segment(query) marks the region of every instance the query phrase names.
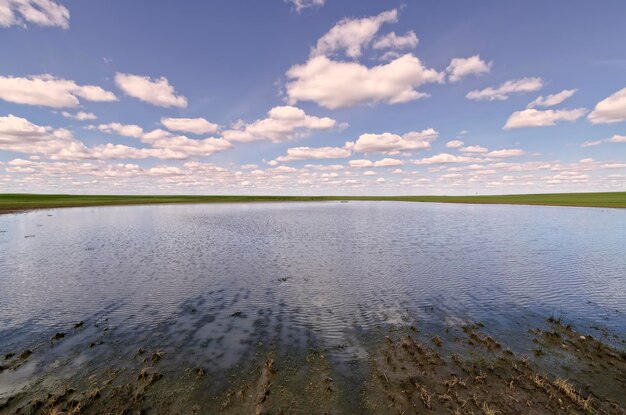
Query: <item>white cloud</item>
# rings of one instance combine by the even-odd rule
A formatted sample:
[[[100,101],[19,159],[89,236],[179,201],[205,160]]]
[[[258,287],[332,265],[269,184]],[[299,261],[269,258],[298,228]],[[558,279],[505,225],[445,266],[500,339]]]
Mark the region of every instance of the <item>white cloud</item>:
[[[374,163],[372,161],[364,159],[361,159],[357,160],[350,160],[349,163],[350,167],[357,168],[366,168],[373,167]]]
[[[50,158],[62,158],[68,154],[78,153],[82,154],[86,153],[85,145],[74,139],[70,131],[63,129],[54,129],[48,126],[40,126],[33,123],[24,118],[9,115],[5,117],[0,117],[0,150],[43,155]]]
[[[347,125],[338,123],[335,120],[327,117],[319,117],[308,115],[301,109],[293,106],[277,106],[268,111],[267,118],[258,120],[250,124],[238,123],[237,128],[229,130],[223,131],[222,135],[226,139],[232,141],[249,142],[264,139],[268,139],[274,142],[279,142],[308,135],[313,131],[322,131],[345,127]]]
[[[408,49],[415,48],[418,43],[418,39],[416,35],[412,30],[403,35],[398,36],[394,31],[388,34],[379,38],[374,42],[373,47],[375,49]]]
[[[303,10],[304,9],[314,7],[320,7],[324,5],[325,4],[325,0],[285,0],[286,2],[291,3],[297,12],[299,12]]]
[[[164,77],[152,79],[151,77],[120,73],[115,74],[115,81],[118,87],[127,95],[156,106],[165,107],[181,107],[183,108],[187,106],[187,98],[181,95],[177,95],[173,86],[169,84],[168,80]]]
[[[402,103],[429,96],[415,89],[427,83],[443,82],[443,74],[425,67],[418,58],[410,54],[406,54],[388,63],[375,66],[370,68],[357,62],[341,62],[331,60],[325,56],[317,56],[310,58],[304,65],[295,65],[288,70],[287,77],[291,80],[285,85],[289,103],[294,104],[299,101],[312,101],[323,107],[334,109],[353,106],[358,104],[382,102],[392,104]]]
[[[501,149],[503,150],[498,150],[492,151],[486,154],[486,156],[491,157],[497,157],[502,158],[518,156],[524,155],[527,153],[523,150],[519,149]]]
[[[460,149],[461,152],[472,153],[485,153],[489,151],[488,149],[480,146],[468,146]]]
[[[470,75],[477,75],[477,76],[485,74],[489,72],[493,63],[491,62],[488,63],[482,60],[479,55],[475,55],[468,58],[453,58],[446,71],[451,82],[456,82]]]
[[[61,113],[63,117],[64,117],[81,121],[94,120],[98,118],[95,114],[88,112],[80,111],[75,114],[70,113],[65,111]]]
[[[182,135],[174,135],[166,131],[157,129],[145,134],[141,137],[141,141],[157,149],[181,154],[185,157],[192,156],[208,156],[218,152],[232,148],[233,146],[230,142],[222,138],[191,139]]]
[[[374,16],[357,19],[344,18],[319,39],[315,47],[311,53],[312,56],[329,55],[340,50],[344,50],[347,56],[353,58],[358,58],[362,52],[362,48],[368,44],[376,34],[380,28],[382,24],[397,21],[398,11],[393,9]]]
[[[434,156],[417,160],[413,160],[412,162],[417,165],[439,164],[456,163],[463,163],[477,161],[481,160],[472,157],[462,156],[458,156],[447,153],[441,153]]]
[[[78,85],[74,81],[57,78],[48,74],[25,77],[0,76],[0,99],[17,104],[38,105],[56,108],[71,107],[77,107],[80,103],[79,98],[91,101],[118,101],[113,93],[105,90],[97,86],[89,85]]]
[[[447,148],[458,148],[463,146],[464,144],[464,142],[460,140],[452,140],[446,143],[446,145]]]
[[[168,129],[172,131],[187,132],[200,135],[201,134],[212,134],[218,131],[219,125],[214,123],[212,123],[203,118],[161,118],[161,123]]]
[[[296,147],[287,149],[287,155],[278,157],[277,160],[281,162],[286,162],[296,160],[321,159],[328,159],[345,158],[351,156],[351,151],[341,147],[319,147],[315,148],[307,147]]]
[[[561,121],[567,121],[572,122],[584,116],[588,111],[582,107],[577,109],[567,110],[545,110],[527,109],[514,112],[508,119],[503,129],[527,128],[532,127],[539,127],[552,126]]]
[[[606,124],[626,121],[626,88],[623,88],[598,103],[594,109],[588,116],[588,120],[593,124]]]
[[[377,173],[373,171],[369,170],[371,171],[367,171],[363,173],[363,176],[373,176],[377,175]]]
[[[431,128],[418,132],[410,132],[401,136],[387,132],[382,134],[361,134],[353,145],[354,151],[363,153],[400,151],[429,149],[431,146],[431,142],[435,140],[438,136],[438,132]],[[352,146],[352,143],[348,143],[347,146]]]
[[[384,158],[384,159],[376,161],[374,164],[375,167],[388,167],[399,166],[404,165],[402,161],[398,159],[388,158]]]
[[[606,139],[594,141],[589,141],[585,142],[580,146],[585,147],[589,147],[599,145],[603,143],[626,143],[626,136],[624,135],[614,135],[611,137]]]
[[[572,89],[568,90],[564,90],[556,94],[552,94],[547,96],[540,96],[527,105],[528,108],[541,107],[548,107],[557,105],[563,102],[567,99],[574,95],[577,91],[577,89]]]
[[[0,0],[0,27],[8,27],[17,25],[26,27],[26,23],[30,23],[47,27],[59,27],[65,29],[69,28],[70,13],[66,7],[51,0]]]
[[[466,96],[467,99],[476,100],[486,100],[490,101],[497,100],[507,100],[512,93],[524,93],[537,91],[543,87],[543,82],[541,78],[524,78],[517,80],[511,80],[506,82],[495,88],[489,87],[482,90],[474,90],[469,92]]]
[[[85,129],[96,130],[111,134],[117,134],[123,136],[135,138],[140,138],[143,136],[144,132],[142,128],[136,125],[130,125],[118,123],[111,123],[107,124],[101,124],[97,126],[89,126]]]

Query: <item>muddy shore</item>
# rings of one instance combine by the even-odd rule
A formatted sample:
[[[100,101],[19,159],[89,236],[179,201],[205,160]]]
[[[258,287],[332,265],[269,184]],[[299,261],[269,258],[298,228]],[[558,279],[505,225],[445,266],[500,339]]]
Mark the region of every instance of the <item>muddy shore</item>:
[[[301,353],[290,353],[275,345],[259,345],[255,355],[227,373],[212,372],[211,367],[185,367],[166,364],[177,357],[168,352],[139,348],[130,356],[122,356],[108,364],[83,365],[79,371],[66,376],[36,375],[22,389],[0,399],[0,414],[194,413],[255,414],[361,413],[382,414],[396,413],[505,414],[626,414],[626,355],[623,340],[612,338],[611,345],[555,319],[549,319],[543,327],[529,329],[527,335],[535,347],[529,356],[515,354],[504,339],[496,339],[488,334],[489,328],[482,323],[466,324],[435,333],[413,326],[389,327],[368,335],[366,357],[346,368],[337,369],[325,348],[309,348]],[[36,359],[40,349],[35,348],[6,352],[0,358],[0,375],[9,376]],[[72,338],[72,332],[81,330],[84,323],[78,322],[71,331],[57,333],[49,340],[52,348]],[[97,343],[93,342],[85,346],[92,349]]]

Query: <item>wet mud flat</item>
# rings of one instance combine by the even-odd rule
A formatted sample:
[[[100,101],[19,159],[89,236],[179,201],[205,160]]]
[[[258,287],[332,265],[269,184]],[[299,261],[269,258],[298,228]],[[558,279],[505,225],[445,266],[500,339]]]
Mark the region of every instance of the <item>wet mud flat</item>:
[[[492,337],[489,327],[479,322],[443,327],[436,330],[418,325],[390,325],[363,334],[361,358],[338,362],[332,357],[347,345],[338,345],[331,348],[313,345],[291,349],[278,342],[259,343],[250,355],[228,370],[214,370],[210,365],[195,366],[173,349],[160,350],[139,348],[129,353],[103,353],[83,359],[72,342],[75,337],[81,344],[91,351],[111,343],[107,325],[99,324],[97,328],[79,321],[66,332],[58,332],[50,338],[50,344],[31,345],[29,349],[10,351],[0,357],[0,377],[20,381],[20,372],[27,372],[30,380],[0,399],[0,414],[85,414],[224,413],[224,414],[341,414],[341,413],[410,414],[410,413],[450,413],[450,414],[626,414],[626,342],[607,333],[594,337],[552,317],[539,327],[529,328],[524,335],[530,345],[530,354],[513,352],[507,338]],[[47,370],[39,376],[36,360],[40,368],[43,359]],[[86,338],[94,337],[86,346],[82,344]]]

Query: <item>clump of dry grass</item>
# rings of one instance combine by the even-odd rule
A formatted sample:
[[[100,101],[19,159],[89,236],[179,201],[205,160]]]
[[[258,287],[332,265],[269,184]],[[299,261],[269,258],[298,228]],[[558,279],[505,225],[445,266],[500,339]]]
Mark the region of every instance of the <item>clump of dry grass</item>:
[[[590,395],[586,400],[577,392],[573,385],[566,380],[561,378],[557,378],[553,383],[556,388],[563,393],[573,402],[578,406],[585,411],[591,411],[592,407],[591,403],[592,399]]]

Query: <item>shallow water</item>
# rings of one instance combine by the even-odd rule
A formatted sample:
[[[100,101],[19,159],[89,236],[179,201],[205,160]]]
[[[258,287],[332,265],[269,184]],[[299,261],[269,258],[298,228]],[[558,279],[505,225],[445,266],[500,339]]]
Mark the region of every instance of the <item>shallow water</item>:
[[[554,314],[584,327],[605,328],[622,337],[626,332],[626,210],[582,208],[382,202],[171,205],[59,209],[0,216],[0,353],[46,344],[55,332],[71,332],[74,323],[84,320],[86,327],[17,372],[0,373],[0,397],[31,381],[35,373],[54,369],[56,376],[70,376],[76,369],[95,362],[123,364],[123,354],[141,347],[165,350],[177,367],[205,367],[215,374],[233,368],[254,354],[261,343],[286,348],[319,346],[328,348],[337,362],[349,363],[367,358],[362,342],[369,331],[389,324],[454,325],[470,320],[487,322],[516,347],[516,334],[532,322]],[[86,342],[97,344],[84,352]]]

